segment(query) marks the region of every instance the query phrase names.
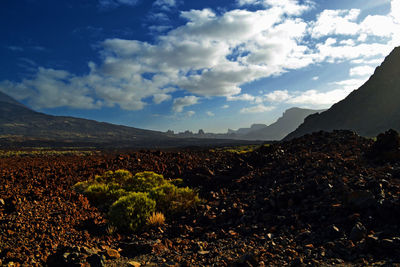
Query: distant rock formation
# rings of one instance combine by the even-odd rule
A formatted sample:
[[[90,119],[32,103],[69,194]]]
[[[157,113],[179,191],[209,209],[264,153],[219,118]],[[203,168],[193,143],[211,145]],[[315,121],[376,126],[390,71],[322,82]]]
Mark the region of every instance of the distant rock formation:
[[[328,110],[319,114],[312,115],[306,118],[303,124],[285,138],[287,140],[320,130],[329,131],[336,129],[343,129],[352,130],[363,136],[372,137],[389,129],[400,131],[400,47],[396,47],[385,59],[381,66],[377,67],[374,73],[365,84],[353,92],[343,100],[335,104]]]
[[[304,120],[308,115],[316,113],[321,112],[326,110],[320,110],[304,109],[295,107],[289,109],[284,112],[282,116],[274,123],[270,125],[262,124],[253,124],[248,128],[240,128],[237,130],[228,129],[227,133],[223,134],[224,133],[215,134],[217,133],[206,133],[200,129],[198,133],[194,133],[190,131],[187,131],[176,134],[175,136],[180,137],[189,138],[187,137],[196,138],[204,138],[227,139],[231,139],[253,141],[259,140],[260,141],[277,141],[282,139],[288,134],[297,128]]]
[[[240,128],[237,130],[236,131],[228,129],[228,134],[236,134],[238,136],[244,136],[250,133],[258,130],[263,129],[268,126],[265,124],[253,124],[249,127],[251,128]]]
[[[285,111],[281,117],[274,123],[268,126],[263,127],[249,132],[243,136],[243,139],[248,140],[280,140],[286,136],[286,135],[294,130],[302,123],[303,123],[305,118],[309,115],[324,111],[325,110],[317,110],[297,108],[291,108]]]

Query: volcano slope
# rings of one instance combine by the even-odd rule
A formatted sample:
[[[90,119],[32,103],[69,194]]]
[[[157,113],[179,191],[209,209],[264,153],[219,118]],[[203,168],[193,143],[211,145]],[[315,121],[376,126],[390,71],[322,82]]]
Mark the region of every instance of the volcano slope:
[[[243,154],[220,151],[190,151],[170,152],[151,151],[114,153],[95,153],[83,156],[78,155],[7,157],[0,159],[0,238],[0,264],[64,266],[144,266],[328,266],[338,264],[344,266],[392,266],[400,263],[400,146],[398,134],[392,131],[379,136],[377,141],[363,138],[349,131],[337,131],[332,133],[321,132],[265,147]],[[188,186],[197,188],[205,203],[188,214],[172,217],[162,227],[132,234],[114,232],[107,228],[107,218],[83,196],[71,190],[72,185],[108,170],[127,169],[133,173],[148,170],[163,174],[167,178],[181,177]]]

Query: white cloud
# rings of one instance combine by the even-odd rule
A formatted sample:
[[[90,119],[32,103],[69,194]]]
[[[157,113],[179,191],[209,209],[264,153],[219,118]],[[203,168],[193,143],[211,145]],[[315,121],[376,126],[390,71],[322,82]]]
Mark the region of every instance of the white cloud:
[[[350,69],[350,76],[369,76],[374,73],[374,68],[370,66],[358,66]]]
[[[325,10],[318,15],[317,21],[311,24],[311,29],[310,29],[312,37],[319,38],[324,36],[337,35],[352,35],[356,34],[360,30],[360,26],[356,22],[357,19],[360,13],[360,9],[352,9],[350,10]]]
[[[164,32],[172,28],[172,26],[166,25],[153,25],[148,27],[150,31],[159,33]]]
[[[240,94],[242,95],[228,96],[227,97],[227,101],[254,101],[256,98],[254,96],[247,94]]]
[[[266,106],[262,104],[260,104],[258,105],[246,108],[242,108],[240,111],[240,113],[244,114],[261,113],[270,111],[274,109],[275,107],[270,106]]]
[[[379,57],[381,58],[371,59],[364,59],[366,58],[355,59],[350,62],[353,64],[359,64],[370,65],[374,65],[376,66],[382,63],[384,59],[384,57]]]
[[[223,105],[222,108],[225,109],[229,108],[231,106],[227,105]]]
[[[77,78],[65,71],[51,69],[39,68],[34,78],[24,80],[20,83],[15,83],[8,81],[4,81],[0,83],[0,90],[10,95],[18,100],[29,99],[29,104],[35,108],[40,108],[45,107],[50,108],[64,106],[68,106],[73,108],[90,109],[101,107],[102,102],[96,102],[92,96],[90,96],[90,89],[83,80]],[[65,80],[69,80],[69,84],[65,84]]]
[[[187,111],[186,114],[187,117],[191,117],[196,114],[195,113],[194,111]]]
[[[331,106],[331,105],[340,101],[349,95],[353,90],[358,89],[364,82],[365,84],[366,79],[350,79],[346,80],[340,81],[330,84],[334,86],[334,89],[329,90],[325,91],[309,90],[301,92],[289,92],[286,90],[278,90],[266,95],[265,101],[275,104],[283,103],[305,107],[314,108],[327,108]]]
[[[315,107],[327,107],[345,98],[353,89],[335,89],[330,91],[324,92],[320,92],[316,90],[309,90],[304,92],[297,96],[292,97],[287,103],[298,105],[305,105]]]
[[[394,19],[397,23],[400,23],[400,0],[392,0],[391,3],[391,12],[390,14]]]
[[[173,106],[173,111],[176,112],[182,112],[184,108],[185,107],[193,105],[198,103],[199,98],[195,96],[184,96],[186,97],[182,97],[174,99]]]
[[[304,1],[303,0],[304,4],[300,4],[298,0],[237,0],[237,2],[239,6],[250,5],[262,5],[266,7],[280,8],[284,10],[284,12],[290,15],[298,15],[309,9],[314,5],[312,1]]]
[[[312,80],[315,81],[319,80],[319,76],[316,76],[312,77]]]
[[[157,94],[153,95],[153,101],[155,104],[159,104],[163,102],[171,99],[172,98],[171,95],[165,94],[164,94],[160,93],[162,94]]]
[[[171,99],[170,92],[167,88],[174,87],[187,93],[205,97],[224,96],[229,101],[249,101],[262,109],[262,101],[309,101],[318,96],[315,92],[310,91],[302,96],[282,91],[276,91],[268,94],[263,98],[241,93],[241,85],[266,77],[276,76],[294,69],[300,69],[316,63],[348,61],[355,64],[370,64],[387,55],[396,43],[400,41],[400,0],[392,0],[392,12],[386,16],[370,16],[360,19],[360,10],[323,10],[314,22],[307,22],[297,16],[314,6],[310,1],[284,0],[237,0],[239,7],[245,5],[259,5],[261,9],[253,10],[238,9],[217,13],[210,9],[183,11],[180,16],[187,22],[167,33],[168,28],[154,28],[153,31],[165,32],[150,43],[136,40],[108,39],[101,43],[100,51],[101,59],[99,64],[89,63],[90,71],[85,75],[78,76],[65,71],[40,68],[34,77],[17,83],[4,81],[0,85],[0,89],[14,96],[20,91],[19,99],[28,99],[32,105],[38,108],[47,108],[65,106],[87,108],[97,108],[103,106],[119,106],[123,109],[134,110],[142,109],[146,105],[145,98],[152,98],[154,103],[158,104]],[[139,0],[98,0],[102,6],[136,5]],[[184,98],[178,98],[173,101],[173,111],[182,112],[185,106],[182,102]],[[173,0],[156,0],[155,5],[172,7],[178,3]],[[332,96],[333,100],[341,93],[337,92],[330,95],[325,92],[321,97]],[[361,67],[352,69],[353,76],[362,73]],[[163,13],[157,13],[157,20],[168,19]]]
[[[353,46],[351,45],[343,45],[339,46],[335,45],[332,45],[328,43],[322,44],[317,44],[318,53],[317,57],[318,62],[322,62],[326,61],[331,62],[339,62],[348,60],[361,59],[359,58],[366,59],[373,58],[379,56],[384,56],[388,54],[393,48],[391,45],[378,43],[365,43]]]
[[[341,40],[340,43],[342,45],[353,46],[355,45],[355,41],[352,39],[348,39],[344,40]]]
[[[269,102],[282,102],[290,98],[289,92],[286,90],[277,90],[275,91],[274,91],[265,95],[265,100]]]
[[[216,115],[212,112],[210,111],[209,111],[206,112],[207,116],[212,117]]]
[[[377,15],[372,16],[370,15],[365,18],[360,25],[362,33],[366,34],[368,36],[372,36],[370,35],[381,37],[389,37],[393,35],[398,29],[399,31],[399,25],[395,23],[392,17]]]
[[[178,3],[174,0],[156,0],[153,5],[156,6],[166,9],[168,9],[172,7],[175,7],[177,4]]]

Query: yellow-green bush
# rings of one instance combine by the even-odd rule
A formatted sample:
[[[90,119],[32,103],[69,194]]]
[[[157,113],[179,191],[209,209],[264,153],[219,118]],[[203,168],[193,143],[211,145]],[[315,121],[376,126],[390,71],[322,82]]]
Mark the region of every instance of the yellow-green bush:
[[[183,212],[198,204],[200,201],[198,194],[188,187],[184,188],[180,188],[172,184],[168,183],[158,187],[154,188],[150,191],[149,196],[156,201],[157,205],[157,210],[161,211],[166,214],[171,214]]]
[[[107,184],[101,184],[95,183],[93,184],[88,186],[85,191],[84,191],[87,196],[89,200],[98,205],[99,204],[101,204],[102,200],[106,200],[107,199],[107,195],[109,191],[109,188]]]
[[[111,224],[122,230],[127,229],[135,231],[140,229],[148,219],[151,214],[157,211],[169,216],[178,213],[186,212],[197,205],[200,201],[197,193],[188,187],[183,188],[177,186],[184,182],[180,179],[166,180],[162,175],[151,172],[140,172],[133,175],[128,171],[124,170],[118,170],[116,171],[107,171],[103,175],[94,177],[94,180],[86,181],[75,184],[74,189],[79,192],[85,194],[92,203],[107,210],[109,218]]]
[[[167,182],[162,175],[157,174],[153,172],[147,172],[149,171],[145,172],[141,172],[134,175],[134,176],[127,179],[126,182],[125,186],[128,191],[143,192],[148,192],[153,188],[167,183]]]
[[[136,192],[132,192],[127,195],[122,197],[116,201],[111,205],[110,210],[108,214],[109,218],[113,225],[114,225],[120,229],[128,229],[134,231],[138,230],[146,224],[147,220],[150,216],[155,210],[156,202],[148,197],[148,193]]]

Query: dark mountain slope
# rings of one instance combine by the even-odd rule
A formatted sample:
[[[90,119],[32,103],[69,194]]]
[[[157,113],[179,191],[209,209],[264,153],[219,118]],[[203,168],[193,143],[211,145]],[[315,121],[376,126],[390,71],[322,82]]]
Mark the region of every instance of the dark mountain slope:
[[[375,71],[368,81],[357,90],[353,91],[348,97],[334,105],[328,110],[320,114],[315,114],[307,117],[301,126],[285,138],[287,140],[309,133],[321,130],[330,131],[336,129],[347,129],[355,131],[359,134],[365,136],[375,136],[379,133],[391,128],[400,130],[400,47],[397,47],[387,56],[382,64]]]
[[[243,136],[243,139],[248,140],[280,140],[286,136],[289,133],[293,131],[303,122],[306,117],[312,114],[324,111],[325,110],[316,110],[297,108],[290,108],[284,112],[282,116],[274,123],[268,126],[263,127],[263,128],[252,131],[247,134]]]
[[[31,138],[37,138],[61,140],[69,140],[81,139],[81,141],[109,141],[107,140],[133,141],[137,138],[157,138],[166,137],[163,133],[123,126],[116,125],[89,120],[70,117],[56,116],[52,116],[34,111],[24,106],[5,94],[0,93],[0,135],[14,135],[25,136]]]
[[[164,133],[156,131],[147,130],[84,119],[60,116],[53,116],[38,112],[32,110],[3,93],[0,93],[0,147],[12,148],[36,146],[54,147],[67,146],[85,146],[107,148],[162,148],[188,146],[196,146],[249,144],[252,143],[241,140],[235,141],[227,139],[211,139],[179,138],[168,136]]]

